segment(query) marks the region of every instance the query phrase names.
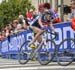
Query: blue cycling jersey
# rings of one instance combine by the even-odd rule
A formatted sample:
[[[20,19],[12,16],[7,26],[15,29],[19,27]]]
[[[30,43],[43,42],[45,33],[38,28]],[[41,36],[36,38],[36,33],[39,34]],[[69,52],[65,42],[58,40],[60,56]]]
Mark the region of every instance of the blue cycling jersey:
[[[26,19],[28,25],[38,27],[40,27],[40,24],[39,26],[38,21],[39,15],[35,15],[32,19]]]
[[[46,20],[45,14],[42,14],[41,17],[42,24],[44,25],[48,24],[47,25],[51,24],[48,22],[51,22],[51,18],[48,20]]]

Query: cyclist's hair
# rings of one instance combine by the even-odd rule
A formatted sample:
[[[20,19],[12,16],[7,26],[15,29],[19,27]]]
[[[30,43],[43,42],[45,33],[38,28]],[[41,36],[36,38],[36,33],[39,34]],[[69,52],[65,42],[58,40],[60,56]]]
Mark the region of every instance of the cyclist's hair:
[[[44,3],[43,3],[39,5],[38,8],[39,9],[44,8]]]
[[[51,7],[50,8],[50,3],[45,3],[44,6],[44,8],[50,9]]]

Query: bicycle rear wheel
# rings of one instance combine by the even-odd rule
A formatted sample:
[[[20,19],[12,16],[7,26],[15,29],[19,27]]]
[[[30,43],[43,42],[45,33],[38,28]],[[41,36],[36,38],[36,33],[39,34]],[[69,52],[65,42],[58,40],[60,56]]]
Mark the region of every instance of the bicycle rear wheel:
[[[62,66],[66,66],[72,63],[74,58],[74,54],[72,50],[72,49],[75,45],[74,43],[74,39],[70,38],[63,40],[60,44],[58,49],[57,60],[58,64]],[[62,48],[64,49],[61,49]]]
[[[27,56],[29,56],[28,52],[27,47],[29,47],[29,42],[31,41],[28,41],[24,42],[20,48],[18,56],[18,60],[20,64],[25,64],[29,61],[29,57]]]
[[[38,60],[41,65],[46,65],[50,63],[53,59],[56,51],[55,42],[51,40],[48,39],[46,42],[46,46],[44,43],[40,46],[43,46],[40,48],[45,47],[46,49],[46,47],[50,47],[51,46],[55,48],[53,50],[49,52],[49,48],[48,49],[48,50],[43,51],[39,51],[38,56]]]

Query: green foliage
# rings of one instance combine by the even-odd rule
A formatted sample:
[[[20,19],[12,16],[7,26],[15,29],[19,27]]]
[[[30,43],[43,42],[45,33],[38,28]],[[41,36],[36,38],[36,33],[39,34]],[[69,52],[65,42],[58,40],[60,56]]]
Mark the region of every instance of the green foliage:
[[[35,7],[31,5],[31,1],[29,0],[8,0],[8,2],[3,1],[0,5],[0,29],[5,25],[10,23],[10,21],[12,21],[14,19],[18,18],[19,14],[22,13],[25,17],[26,15],[26,11],[31,8],[33,8]]]

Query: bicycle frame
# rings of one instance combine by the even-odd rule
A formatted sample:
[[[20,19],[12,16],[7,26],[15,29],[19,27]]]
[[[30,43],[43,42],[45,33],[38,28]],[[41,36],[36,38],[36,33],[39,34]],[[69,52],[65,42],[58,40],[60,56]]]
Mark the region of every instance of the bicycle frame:
[[[52,40],[56,38],[56,35],[55,34],[48,31],[45,31],[44,33],[41,34],[42,37],[42,41],[39,44],[37,48],[32,48],[31,52],[28,53],[27,50],[23,50],[23,46],[24,48],[29,47],[30,45],[27,45],[28,44],[30,43],[30,41],[26,41],[22,45],[20,49],[20,53],[19,53],[19,62],[20,62],[20,64],[26,64],[29,60],[32,60],[34,57],[37,58],[38,56],[39,60],[38,60],[41,65],[47,65],[48,63],[51,62],[54,56],[56,50],[56,47],[55,47],[56,45],[55,45],[55,42]],[[54,47],[54,50],[53,50],[53,56],[51,56],[51,54],[49,52],[46,47],[49,45],[48,43],[52,43]],[[21,55],[26,55],[28,58],[26,58],[26,60],[24,62],[21,62],[21,58],[20,59]],[[45,55],[46,58],[49,58],[47,60],[45,59],[45,61],[43,61],[41,60],[41,55]],[[48,32],[49,34],[53,34],[54,35],[54,38],[51,39],[48,39]],[[41,53],[41,50],[40,50],[44,46],[44,49],[46,48],[46,50],[44,51],[44,53]],[[35,57],[36,55],[37,57]],[[45,46],[45,45],[47,45]],[[47,44],[48,44],[48,45]],[[25,45],[26,45],[26,46]],[[51,57],[50,56],[51,56]]]
[[[33,50],[30,55],[32,60],[33,56],[34,58],[36,54],[37,51],[38,53],[38,51],[42,46],[43,42],[46,46],[46,41],[48,38],[48,33],[54,35],[55,35],[55,36],[52,40],[56,38],[56,36],[55,34],[48,31],[49,30],[45,31],[45,32],[41,34],[42,38],[42,40],[39,45],[35,50],[33,49],[31,50]]]

